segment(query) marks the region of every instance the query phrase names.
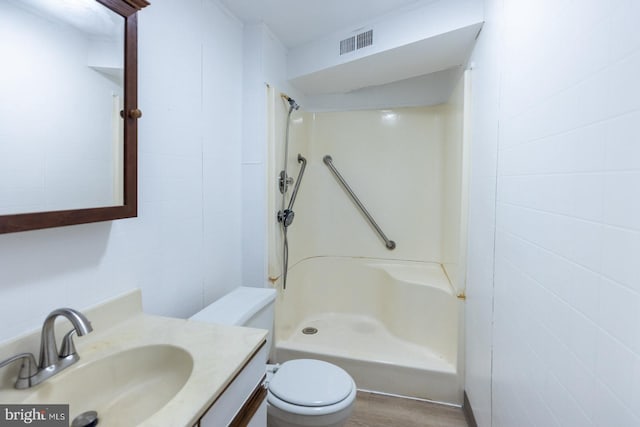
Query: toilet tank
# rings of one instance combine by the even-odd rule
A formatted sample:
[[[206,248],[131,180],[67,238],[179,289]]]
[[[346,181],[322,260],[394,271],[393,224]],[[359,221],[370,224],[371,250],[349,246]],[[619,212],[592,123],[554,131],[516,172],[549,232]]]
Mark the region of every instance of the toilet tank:
[[[263,329],[267,329],[269,333],[267,337],[267,347],[271,352],[274,323],[274,318],[276,290],[268,288],[240,287],[225,295],[191,317],[191,319],[203,322],[239,326],[243,326]]]

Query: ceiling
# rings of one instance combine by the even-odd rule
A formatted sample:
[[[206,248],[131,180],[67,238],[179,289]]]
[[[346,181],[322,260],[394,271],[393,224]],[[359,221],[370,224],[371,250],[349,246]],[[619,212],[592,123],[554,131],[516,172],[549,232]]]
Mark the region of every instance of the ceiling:
[[[250,24],[264,22],[287,48],[293,48],[321,38],[337,31],[354,29],[392,11],[412,5],[427,4],[435,0],[292,0],[220,0],[224,5],[234,14],[245,23]]]

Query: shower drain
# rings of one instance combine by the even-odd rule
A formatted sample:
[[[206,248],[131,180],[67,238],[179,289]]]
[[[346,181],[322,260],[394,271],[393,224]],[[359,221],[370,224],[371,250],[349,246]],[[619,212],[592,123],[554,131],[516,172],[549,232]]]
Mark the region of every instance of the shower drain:
[[[302,333],[308,335],[316,334],[318,331],[318,329],[313,327],[306,327],[302,329]]]

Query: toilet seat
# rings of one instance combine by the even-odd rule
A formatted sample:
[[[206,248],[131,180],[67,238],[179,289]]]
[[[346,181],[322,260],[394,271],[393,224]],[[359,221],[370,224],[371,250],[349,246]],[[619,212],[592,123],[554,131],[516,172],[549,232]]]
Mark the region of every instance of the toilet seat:
[[[268,403],[284,411],[300,415],[320,415],[334,413],[346,408],[353,403],[356,393],[356,389],[354,381],[343,369],[323,361],[308,359],[299,359],[286,362],[282,364],[269,382]]]

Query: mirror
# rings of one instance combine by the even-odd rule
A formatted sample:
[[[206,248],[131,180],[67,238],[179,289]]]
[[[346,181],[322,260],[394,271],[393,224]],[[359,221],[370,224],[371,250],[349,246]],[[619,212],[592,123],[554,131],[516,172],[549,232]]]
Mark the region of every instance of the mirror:
[[[137,119],[142,115],[137,108],[137,10],[149,4],[144,0],[6,0],[0,3],[0,39],[14,41],[0,44],[0,52],[4,65],[0,70],[0,183],[0,233],[19,231],[132,217],[137,215]]]

